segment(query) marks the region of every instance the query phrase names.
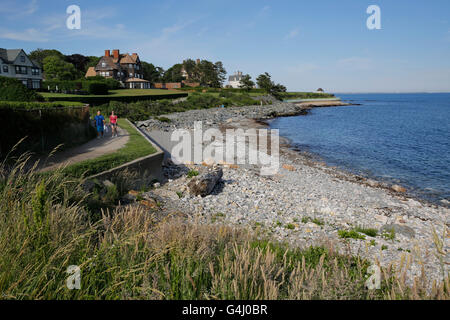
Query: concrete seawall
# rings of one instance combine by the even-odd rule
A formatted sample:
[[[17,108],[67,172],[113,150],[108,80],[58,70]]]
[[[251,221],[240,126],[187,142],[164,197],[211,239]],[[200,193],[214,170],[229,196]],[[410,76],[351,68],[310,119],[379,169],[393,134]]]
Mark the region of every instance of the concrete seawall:
[[[127,171],[138,173],[140,177],[146,177],[146,179],[156,179],[160,181],[162,180],[162,165],[164,158],[164,153],[159,146],[129,120],[125,119],[136,130],[157,150],[156,153],[151,154],[147,156],[139,158],[121,165],[117,167],[111,169],[91,176],[88,179],[106,180],[119,173]]]

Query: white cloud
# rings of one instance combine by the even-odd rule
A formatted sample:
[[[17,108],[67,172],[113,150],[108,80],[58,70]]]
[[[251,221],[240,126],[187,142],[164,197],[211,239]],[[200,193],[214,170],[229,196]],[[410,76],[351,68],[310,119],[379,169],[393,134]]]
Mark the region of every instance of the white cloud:
[[[5,14],[5,18],[13,19],[18,17],[21,16],[26,16],[31,15],[37,11],[38,7],[37,0],[31,0],[30,2],[22,5],[23,4],[17,5],[19,4],[15,1],[2,1],[2,3],[0,6],[0,12],[1,14]]]
[[[23,31],[12,31],[7,29],[1,28],[0,31],[0,38],[12,40],[22,41],[41,42],[46,42],[49,40],[48,35],[37,30],[33,28],[27,29]]]
[[[295,28],[291,30],[285,37],[285,39],[292,39],[298,36],[300,32],[299,28]]]

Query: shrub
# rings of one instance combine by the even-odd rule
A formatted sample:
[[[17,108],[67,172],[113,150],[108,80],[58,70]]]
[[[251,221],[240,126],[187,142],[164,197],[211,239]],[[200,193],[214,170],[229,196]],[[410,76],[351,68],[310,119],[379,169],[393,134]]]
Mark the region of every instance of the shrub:
[[[108,88],[107,84],[103,82],[93,81],[88,81],[86,85],[88,93],[94,95],[107,95],[108,93]]]
[[[338,233],[339,237],[346,239],[352,238],[353,239],[357,239],[364,240],[365,238],[365,236],[361,234],[354,230],[347,231],[345,230],[339,230]]]
[[[376,237],[379,230],[371,228],[366,228],[358,227],[354,229],[356,230],[355,231],[365,234],[371,237]]]
[[[198,176],[199,174],[199,172],[195,170],[192,170],[191,168],[187,174],[188,178],[193,178],[191,177]]]
[[[26,102],[35,101],[44,101],[44,98],[33,90],[29,89],[25,86],[19,80],[11,78],[0,76],[0,101],[22,101]]]

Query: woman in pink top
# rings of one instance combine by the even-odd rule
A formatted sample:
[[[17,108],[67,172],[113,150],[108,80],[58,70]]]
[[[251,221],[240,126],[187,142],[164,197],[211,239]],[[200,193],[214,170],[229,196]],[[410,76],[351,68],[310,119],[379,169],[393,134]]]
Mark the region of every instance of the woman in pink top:
[[[110,117],[109,117],[111,129],[112,129],[112,137],[117,136],[117,124],[118,126],[117,119],[118,119],[117,115],[114,114],[114,111],[112,111]]]

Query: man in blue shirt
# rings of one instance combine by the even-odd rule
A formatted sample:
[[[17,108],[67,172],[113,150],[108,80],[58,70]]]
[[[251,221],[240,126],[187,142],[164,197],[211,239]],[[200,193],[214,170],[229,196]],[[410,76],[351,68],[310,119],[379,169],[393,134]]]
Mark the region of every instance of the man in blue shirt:
[[[103,116],[99,110],[97,113],[97,114],[94,119],[96,124],[97,130],[97,138],[103,137],[104,131],[104,122],[105,120]]]

